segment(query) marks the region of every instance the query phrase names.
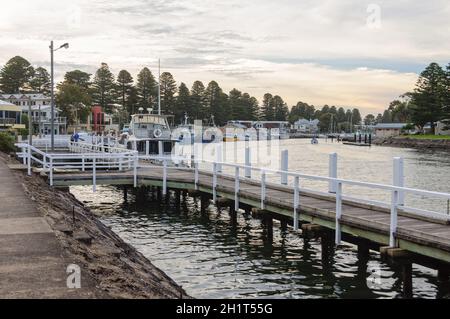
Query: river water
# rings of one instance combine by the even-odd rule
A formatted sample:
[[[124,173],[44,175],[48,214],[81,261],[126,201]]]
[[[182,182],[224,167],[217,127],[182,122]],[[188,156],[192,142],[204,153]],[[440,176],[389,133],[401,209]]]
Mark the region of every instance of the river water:
[[[212,205],[204,216],[200,214],[199,204],[189,197],[182,200],[181,209],[178,209],[173,194],[168,203],[159,201],[153,193],[129,194],[127,203],[123,198],[123,191],[113,186],[97,186],[97,193],[92,193],[91,187],[73,186],[70,191],[101,217],[102,221],[129,243],[135,247],[184,288],[191,296],[200,298],[402,298],[399,268],[382,261],[378,253],[372,251],[368,263],[358,259],[355,246],[347,244],[331,253],[334,249],[322,245],[320,240],[304,239],[292,230],[281,231],[278,223],[274,223],[273,243],[269,243],[260,221],[240,213],[236,225],[231,224],[227,211],[220,212]],[[392,157],[397,156],[403,157],[405,162],[405,186],[445,192],[450,192],[450,153],[439,151],[422,151],[385,147],[357,147],[322,141],[317,145],[311,145],[308,140],[284,140],[277,147],[289,150],[289,168],[307,174],[328,175],[328,154],[334,152],[338,154],[338,176],[344,178],[371,182],[388,183],[392,182]],[[436,271],[414,264],[413,269],[414,296],[424,298],[448,297],[437,283]],[[371,199],[388,200],[388,195],[381,192],[349,188],[346,193]],[[420,204],[426,208],[446,212],[446,202],[429,200]],[[326,185],[305,182],[307,187],[326,189]],[[419,198],[407,197],[406,203],[412,206],[419,202]]]

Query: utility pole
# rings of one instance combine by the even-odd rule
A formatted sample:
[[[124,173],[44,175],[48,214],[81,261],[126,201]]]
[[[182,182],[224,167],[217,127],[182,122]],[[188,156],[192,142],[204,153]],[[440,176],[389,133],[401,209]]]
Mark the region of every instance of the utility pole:
[[[51,121],[50,125],[51,129],[51,151],[54,152],[54,67],[53,56],[54,54],[53,39],[50,44],[51,64]]]
[[[158,59],[158,115],[161,115],[161,104],[160,87],[160,79],[161,81],[160,76],[161,78],[160,69],[160,59]]]
[[[32,143],[32,136],[33,132],[32,119],[31,105],[31,101],[32,99],[30,94],[28,101],[28,137],[29,135],[28,141],[28,143],[31,147]]]

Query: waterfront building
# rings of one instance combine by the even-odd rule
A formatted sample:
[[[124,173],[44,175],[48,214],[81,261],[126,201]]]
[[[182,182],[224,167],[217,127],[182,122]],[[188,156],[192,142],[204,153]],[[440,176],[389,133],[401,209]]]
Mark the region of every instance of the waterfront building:
[[[297,132],[302,133],[317,133],[319,130],[319,123],[320,123],[318,119],[311,120],[303,119],[303,118],[298,120],[293,124],[292,129]]]
[[[41,134],[51,134],[51,98],[41,93],[29,93],[27,94],[0,94],[0,99],[8,102],[13,105],[18,106],[22,114],[28,115],[30,105],[31,107],[31,114],[34,132],[38,132]],[[67,132],[67,118],[59,116],[60,110],[55,107],[54,112],[54,123],[55,135],[64,134]]]
[[[408,124],[406,123],[378,123],[373,127],[374,131],[374,134],[378,137],[382,137],[399,136],[402,132],[403,128]]]
[[[1,131],[13,129],[24,129],[25,125],[21,123],[21,114],[22,116],[21,108],[17,105],[14,104],[7,101],[0,100],[0,129]]]

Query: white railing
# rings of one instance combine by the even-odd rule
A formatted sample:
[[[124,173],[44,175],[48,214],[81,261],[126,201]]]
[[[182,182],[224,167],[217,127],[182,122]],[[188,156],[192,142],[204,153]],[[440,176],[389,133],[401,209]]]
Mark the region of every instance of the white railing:
[[[395,248],[399,210],[415,215],[446,221],[450,221],[450,216],[437,212],[404,206],[403,199],[406,194],[412,194],[424,197],[439,198],[450,201],[450,194],[411,188],[401,186],[357,181],[337,178],[335,170],[336,158],[335,154],[330,155],[330,177],[304,174],[287,170],[287,162],[282,160],[282,169],[276,169],[262,168],[251,166],[247,157],[245,165],[219,161],[195,160],[185,157],[141,155],[136,151],[124,149],[76,142],[71,144],[71,149],[76,153],[57,153],[49,154],[27,144],[15,144],[23,150],[18,154],[28,166],[28,174],[31,174],[31,167],[33,162],[41,166],[49,175],[49,182],[53,187],[53,175],[56,169],[75,169],[83,171],[92,170],[92,176],[93,190],[96,191],[97,170],[120,170],[128,169],[133,171],[133,185],[137,187],[138,169],[149,168],[154,168],[155,164],[149,165],[150,162],[161,164],[163,171],[161,178],[163,183],[163,195],[167,192],[168,169],[186,170],[193,173],[193,180],[195,189],[199,189],[199,172],[212,174],[212,187],[213,201],[217,201],[217,194],[218,176],[227,177],[235,181],[234,189],[235,209],[239,207],[239,198],[241,186],[241,181],[253,182],[260,186],[260,208],[265,210],[266,206],[267,187],[280,188],[291,191],[293,195],[293,211],[294,229],[298,229],[300,209],[303,194],[311,191],[301,187],[303,181],[308,180],[324,182],[329,184],[329,192],[314,192],[325,196],[335,201],[335,243],[340,245],[341,237],[342,204],[346,200],[353,200],[353,202],[367,202],[354,197],[344,196],[344,186],[354,186],[387,192],[391,197],[390,203],[376,202],[379,207],[389,208],[390,219],[389,236],[389,245]],[[280,184],[267,182],[267,174],[277,175],[280,179]],[[209,164],[212,168],[200,170],[199,163]],[[400,159],[394,158],[394,166],[401,167]],[[224,167],[229,167],[234,174],[222,172]],[[258,173],[259,180],[251,177],[254,172]],[[293,183],[289,183],[289,179],[293,180]],[[245,176],[240,176],[243,171]],[[287,152],[283,155],[287,157]],[[373,205],[373,201],[368,201]]]

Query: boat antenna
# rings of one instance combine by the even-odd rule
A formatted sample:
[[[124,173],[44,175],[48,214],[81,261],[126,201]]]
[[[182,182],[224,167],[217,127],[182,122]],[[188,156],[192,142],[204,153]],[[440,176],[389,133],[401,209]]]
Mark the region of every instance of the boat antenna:
[[[160,59],[158,59],[158,115],[161,115],[161,104],[160,87],[160,82],[161,78],[159,77],[161,77],[160,70]]]

